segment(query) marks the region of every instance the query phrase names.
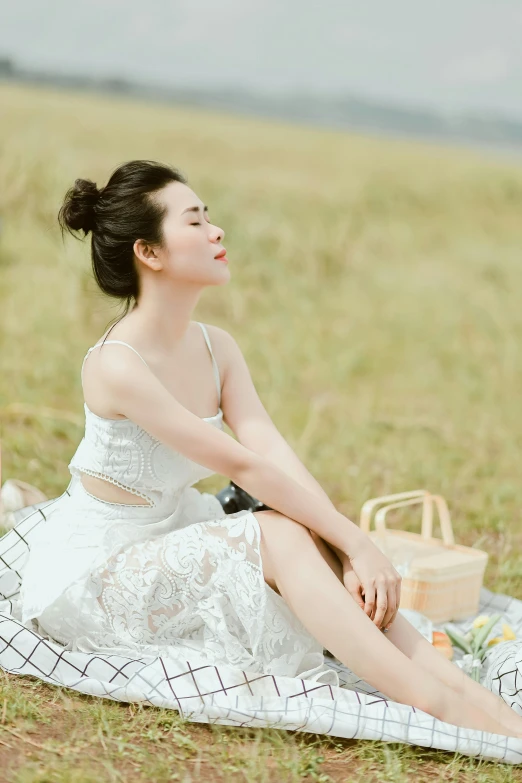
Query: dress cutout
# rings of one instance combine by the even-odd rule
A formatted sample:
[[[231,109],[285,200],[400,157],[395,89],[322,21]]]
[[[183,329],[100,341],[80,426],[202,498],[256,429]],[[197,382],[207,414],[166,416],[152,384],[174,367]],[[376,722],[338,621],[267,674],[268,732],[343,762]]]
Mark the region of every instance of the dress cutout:
[[[280,596],[264,582],[259,548],[260,530],[255,514],[244,510],[227,516],[217,498],[191,485],[212,472],[164,447],[129,421],[99,418],[85,407],[85,434],[70,464],[71,479],[61,496],[17,511],[15,527],[0,537],[0,668],[14,675],[27,675],[97,697],[174,709],[187,720],[236,726],[268,727],[437,748],[515,765],[522,764],[522,739],[462,728],[436,719],[422,711],[390,700],[334,658],[325,665],[322,647],[311,637]],[[522,715],[522,656],[522,601],[481,589],[480,614],[499,613],[513,628],[518,639],[492,648],[491,665],[484,682]],[[155,505],[128,506],[93,498],[83,488],[72,467],[80,463],[85,467],[102,467],[154,500]],[[463,635],[470,629],[472,618],[455,624]],[[221,416],[209,417],[210,426],[222,427]]]
[[[161,482],[158,473],[169,469],[175,459],[177,465],[173,468],[173,475],[177,472],[183,477],[187,471],[188,462],[183,455],[177,454],[126,418],[108,419],[97,415],[84,403],[86,422],[86,433],[69,465],[71,474],[80,477],[82,473],[101,479],[144,499],[150,507],[157,507],[161,502],[157,488]],[[222,421],[223,412],[221,408],[221,386],[218,366],[212,350],[206,327],[200,323],[212,360],[218,395],[218,412],[213,416],[201,418],[206,421]],[[85,360],[92,350],[108,343],[119,343],[131,348],[148,367],[146,360],[128,343],[118,340],[107,340],[89,348],[83,360],[81,373],[82,383]],[[210,476],[213,472],[192,463],[191,469],[201,474],[196,480]],[[122,503],[121,505],[140,507],[145,504]],[[113,426],[107,428],[107,421]],[[169,493],[168,487],[162,490]]]
[[[147,654],[225,664],[256,672],[318,678],[323,682],[338,683],[338,674],[325,664],[322,645],[309,634],[281,596],[264,582],[260,550],[260,525],[250,510],[227,515],[216,496],[196,489],[193,484],[214,472],[168,447],[129,419],[109,419],[98,416],[85,405],[85,433],[69,464],[71,480],[68,490],[50,509],[45,523],[34,533],[20,591],[21,621],[72,651]],[[87,492],[80,479],[82,472],[101,477],[147,500],[147,505],[109,502]],[[205,325],[200,324],[212,359],[219,401],[221,397],[219,371]],[[205,418],[209,425],[224,429],[221,407],[216,415]]]

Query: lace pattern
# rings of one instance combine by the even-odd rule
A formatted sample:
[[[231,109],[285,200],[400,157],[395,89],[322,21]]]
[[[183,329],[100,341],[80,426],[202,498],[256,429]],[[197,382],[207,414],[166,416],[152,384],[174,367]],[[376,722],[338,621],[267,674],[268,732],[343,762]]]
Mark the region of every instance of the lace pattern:
[[[210,470],[168,447],[130,420],[112,420],[98,417],[85,406],[86,420],[85,434],[68,466],[72,476],[80,476],[82,472],[105,480],[146,500],[151,507],[170,511],[175,500],[181,489],[213,474]],[[210,425],[223,429],[223,421],[220,416],[208,421]]]
[[[322,647],[306,630],[281,597],[264,582],[260,551],[260,528],[255,516],[246,510],[222,518],[189,524],[185,529],[162,535],[121,548],[89,571],[87,578],[75,580],[39,617],[40,628],[71,649],[84,652],[101,651],[120,654],[139,650],[141,654],[179,658],[184,656],[203,663],[224,664],[259,673],[286,674],[338,684],[337,674],[325,665]]]
[[[233,630],[245,644],[245,628],[240,621],[240,617],[228,602],[224,612],[218,608],[231,577],[236,589],[254,596],[252,608],[259,617],[259,583],[263,578],[257,546],[258,534],[250,516],[243,515],[243,519],[192,524],[185,530],[182,538],[176,533],[129,548],[113,557],[92,575],[92,584],[101,607],[107,616],[109,625],[115,637],[132,645],[167,645],[181,638],[198,639],[216,647],[215,632],[221,624],[233,638]],[[239,647],[229,639],[227,647]],[[245,618],[248,626],[249,612]]]
[[[171,449],[129,419],[107,419],[95,415],[85,404],[86,432],[69,464],[72,480],[69,495],[55,505],[35,537],[25,567],[20,594],[21,621],[30,625],[34,621],[42,632],[69,649],[84,652],[129,652],[231,665],[249,671],[316,678],[335,683],[338,675],[325,665],[321,645],[311,636],[278,593],[265,584],[260,551],[261,532],[257,518],[248,510],[227,516],[216,496],[198,490],[191,485],[214,472]],[[80,479],[84,473],[105,480],[146,500],[147,504],[117,503],[104,500],[88,492]],[[222,430],[223,418],[218,413],[206,421]]]

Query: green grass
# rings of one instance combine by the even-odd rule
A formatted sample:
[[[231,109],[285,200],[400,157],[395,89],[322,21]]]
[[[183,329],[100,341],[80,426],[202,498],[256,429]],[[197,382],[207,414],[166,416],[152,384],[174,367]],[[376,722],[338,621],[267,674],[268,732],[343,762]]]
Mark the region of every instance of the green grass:
[[[68,463],[82,435],[81,359],[120,310],[97,294],[91,275],[88,244],[61,241],[55,217],[65,191],[78,175],[104,183],[111,169],[127,159],[143,157],[174,163],[188,175],[190,185],[209,206],[211,220],[225,228],[231,283],[205,291],[193,317],[227,328],[240,343],[260,395],[273,420],[342,513],[356,520],[363,501],[375,495],[424,487],[443,494],[450,505],[457,541],[489,550],[485,586],[522,598],[520,471],[522,436],[522,307],[522,219],[522,168],[469,151],[352,135],[214,112],[5,85],[0,85],[4,116],[0,128],[0,293],[1,328],[0,419],[4,476],[27,479],[55,498],[69,483]],[[274,780],[425,781],[436,779],[495,783],[522,780],[519,769],[401,745],[342,741],[322,736],[182,723],[177,713],[98,700],[24,678],[2,676],[0,714],[0,769],[15,783],[58,781]],[[197,486],[216,493],[227,480],[215,475]],[[5,407],[16,402],[34,406],[33,413],[17,414]],[[409,530],[419,529],[415,514],[400,517]],[[73,414],[71,420],[50,416],[43,407]]]

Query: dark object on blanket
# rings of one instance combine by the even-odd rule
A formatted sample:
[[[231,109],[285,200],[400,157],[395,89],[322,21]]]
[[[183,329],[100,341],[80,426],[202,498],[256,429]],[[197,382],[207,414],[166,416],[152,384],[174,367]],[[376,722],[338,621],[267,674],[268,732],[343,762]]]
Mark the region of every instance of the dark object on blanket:
[[[231,514],[241,510],[259,511],[264,510],[271,510],[273,509],[252,496],[232,481],[228,485],[218,493],[216,495],[226,513]]]

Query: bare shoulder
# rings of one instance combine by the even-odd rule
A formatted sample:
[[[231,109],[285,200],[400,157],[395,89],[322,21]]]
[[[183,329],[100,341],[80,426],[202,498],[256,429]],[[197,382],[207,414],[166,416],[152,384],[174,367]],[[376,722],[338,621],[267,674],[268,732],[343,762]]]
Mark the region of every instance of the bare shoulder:
[[[122,387],[134,382],[137,376],[146,368],[142,360],[132,351],[120,344],[109,343],[108,345],[101,345],[89,354],[83,369],[82,378],[82,385],[85,402],[92,411],[105,418],[117,418],[121,417],[118,403]]]
[[[209,337],[215,347],[216,360],[219,364],[222,377],[222,391],[221,406],[223,410],[225,422],[241,444],[256,452],[266,451],[273,444],[279,444],[282,437],[266,409],[257,391],[248,362],[236,338],[224,329],[208,326]]]
[[[221,327],[210,324],[205,324],[208,332],[214,354],[224,380],[224,375],[242,353],[240,348],[234,336]]]
[[[234,339],[230,333],[221,327],[216,325],[210,324],[205,323],[209,336],[213,346],[218,343],[226,347],[227,342]]]

